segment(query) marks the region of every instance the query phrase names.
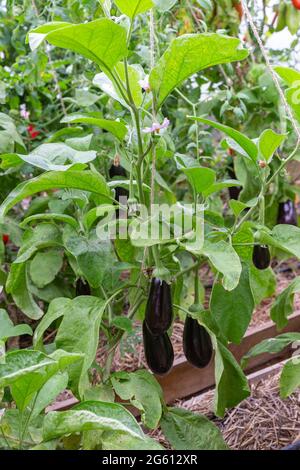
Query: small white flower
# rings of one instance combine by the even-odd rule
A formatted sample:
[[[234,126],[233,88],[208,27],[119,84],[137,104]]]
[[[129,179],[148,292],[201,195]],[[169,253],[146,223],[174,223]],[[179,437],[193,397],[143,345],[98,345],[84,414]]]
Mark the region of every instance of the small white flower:
[[[164,120],[162,124],[161,124],[154,122],[151,127],[144,128],[143,131],[145,133],[155,133],[160,134],[160,131],[169,127],[170,122],[168,118],[164,118]]]

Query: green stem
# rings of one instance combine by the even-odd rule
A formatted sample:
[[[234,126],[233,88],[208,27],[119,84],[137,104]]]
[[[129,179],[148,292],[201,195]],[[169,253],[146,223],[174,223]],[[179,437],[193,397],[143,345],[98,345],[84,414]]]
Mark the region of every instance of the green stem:
[[[200,293],[200,283],[199,274],[198,269],[199,271],[199,264],[197,264],[196,268],[195,266],[194,275],[195,295],[194,303],[198,306],[201,302]]]

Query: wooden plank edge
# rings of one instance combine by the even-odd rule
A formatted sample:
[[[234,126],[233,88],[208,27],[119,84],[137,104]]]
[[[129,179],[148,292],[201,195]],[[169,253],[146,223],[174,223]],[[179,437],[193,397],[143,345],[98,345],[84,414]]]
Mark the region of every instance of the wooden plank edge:
[[[185,358],[180,358],[174,362],[174,366],[170,373],[162,377],[156,377],[163,390],[165,399],[167,403],[171,403],[177,399],[189,397],[198,393],[202,393],[210,389],[215,385],[214,378],[214,372],[213,361],[205,368],[201,370],[195,368],[187,362]],[[240,345],[231,344],[229,348],[234,356],[238,361],[255,345],[265,339],[271,338],[286,332],[300,332],[300,312],[290,315],[288,325],[282,331],[278,332],[276,326],[273,322],[269,322],[262,326],[254,328],[248,331]],[[246,375],[258,374],[261,369],[262,371],[274,368],[278,365],[278,359],[281,361],[290,353],[281,353],[276,354],[263,354],[251,360],[245,370]],[[79,402],[76,398],[71,398],[57,403],[48,407],[46,411],[61,411],[69,409]],[[262,369],[266,364],[277,360],[277,363]]]

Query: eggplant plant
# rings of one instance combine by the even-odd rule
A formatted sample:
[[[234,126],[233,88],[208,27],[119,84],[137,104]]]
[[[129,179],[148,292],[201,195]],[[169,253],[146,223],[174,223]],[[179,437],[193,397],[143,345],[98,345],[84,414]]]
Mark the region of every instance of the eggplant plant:
[[[27,317],[36,322],[32,349],[4,352],[0,359],[0,391],[4,390],[0,420],[0,444],[2,448],[59,449],[74,445],[83,449],[161,449],[160,445],[146,434],[124,406],[116,403],[116,395],[138,409],[145,428],[152,430],[160,427],[174,448],[223,449],[227,447],[218,429],[204,417],[166,405],[159,384],[150,372],[142,369],[132,373],[113,370],[114,355],[123,338],[138,324],[142,329],[146,361],[151,371],[158,375],[170,372],[175,355],[170,337],[174,317],[185,318],[184,351],[188,360],[198,369],[208,366],[213,356],[216,388],[215,414],[220,417],[251,394],[247,377],[227,346],[231,343],[239,344],[247,331],[255,306],[275,292],[275,275],[269,266],[271,256],[300,257],[300,228],[289,224],[268,224],[266,219],[269,200],[282,182],[284,169],[295,153],[284,155],[283,145],[289,135],[265,128],[255,140],[232,127],[197,114],[195,105],[191,103],[192,114],[184,117],[186,124],[195,126],[194,156],[177,152],[171,137],[177,130],[168,113],[169,103],[177,97],[190,103],[182,84],[194,79],[195,75],[226,64],[242,63],[249,55],[239,39],[216,33],[183,34],[170,41],[163,52],[155,44],[154,23],[157,0],[114,0],[120,16],[111,15],[112,2],[102,2],[104,17],[83,23],[54,22],[43,24],[29,32],[27,39],[32,52],[46,45],[52,50],[62,49],[92,63],[97,72],[89,84],[100,89],[105,99],[105,113],[84,111],[68,114],[61,119],[62,128],[48,141],[32,149],[16,147],[1,154],[1,168],[12,173],[29,169],[27,177],[10,192],[0,206],[0,227],[9,227],[9,212],[15,210],[22,235],[18,252],[12,255],[8,272],[0,280],[8,302],[12,301]],[[211,127],[224,134],[222,150],[234,149],[234,178],[224,180],[201,154],[200,127],[208,131]],[[139,61],[132,34],[141,15],[149,24],[149,62]],[[67,388],[80,402],[68,412],[46,411],[50,403]],[[205,306],[200,269],[207,264],[215,277],[209,303]],[[270,313],[280,327],[291,313],[290,304],[277,299]],[[228,205],[229,217],[216,209],[227,188],[240,188]],[[100,367],[96,362],[100,331],[107,344],[107,361]],[[159,160],[165,158],[169,180],[160,173]],[[30,200],[25,215],[17,209],[23,200]],[[50,327],[55,331],[50,344],[43,340]],[[181,428],[188,429],[194,440],[189,443]],[[288,69],[282,74],[289,82],[294,72]],[[99,384],[93,382],[92,369],[98,372]],[[6,257],[5,247],[0,244],[0,257]],[[292,296],[298,288],[296,284],[286,295]],[[75,135],[78,125],[83,126],[83,132]],[[190,223],[182,231],[182,219]],[[186,289],[192,293],[184,302]]]

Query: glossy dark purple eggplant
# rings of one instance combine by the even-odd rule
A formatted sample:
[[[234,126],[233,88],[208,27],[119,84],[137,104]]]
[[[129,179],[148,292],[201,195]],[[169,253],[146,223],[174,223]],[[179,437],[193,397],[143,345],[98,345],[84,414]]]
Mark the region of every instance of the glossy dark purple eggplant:
[[[121,165],[118,165],[112,164],[109,170],[109,174],[110,178],[119,177],[125,177],[127,176],[126,171]]]
[[[230,199],[237,200],[238,200],[241,190],[241,188],[239,187],[230,187],[228,188],[229,192]]]
[[[296,226],[298,225],[297,220],[297,214],[296,209],[294,204],[292,200],[287,200],[287,201],[280,203],[278,213],[277,224],[288,224]]]
[[[149,330],[145,321],[143,323],[143,334],[144,350],[146,361],[150,370],[154,373],[158,375],[163,375],[169,372],[172,367],[174,360],[174,353],[171,341],[167,333],[157,336],[153,336]]]
[[[260,270],[263,270],[268,268],[271,260],[269,248],[267,246],[263,245],[255,245],[253,251],[253,255],[252,260],[255,267]]]
[[[207,366],[210,362],[213,355],[213,348],[210,336],[207,331],[203,326],[199,324],[197,320],[187,315],[185,322],[183,336],[183,347],[184,353],[188,361],[194,366],[198,368],[203,368]]]
[[[160,335],[167,332],[170,327],[172,323],[173,318],[173,314],[171,290],[171,286],[165,281],[158,278],[152,278],[151,285],[146,308],[145,320],[148,328],[150,332],[154,335]]]
[[[80,296],[91,295],[91,290],[89,284],[86,282],[85,284],[81,278],[79,278],[76,283],[76,296]]]
[[[242,191],[241,187],[230,187],[228,188],[230,199],[238,200],[240,192]],[[233,163],[231,163],[228,168],[228,173],[231,179],[236,179],[236,175],[233,167]]]

